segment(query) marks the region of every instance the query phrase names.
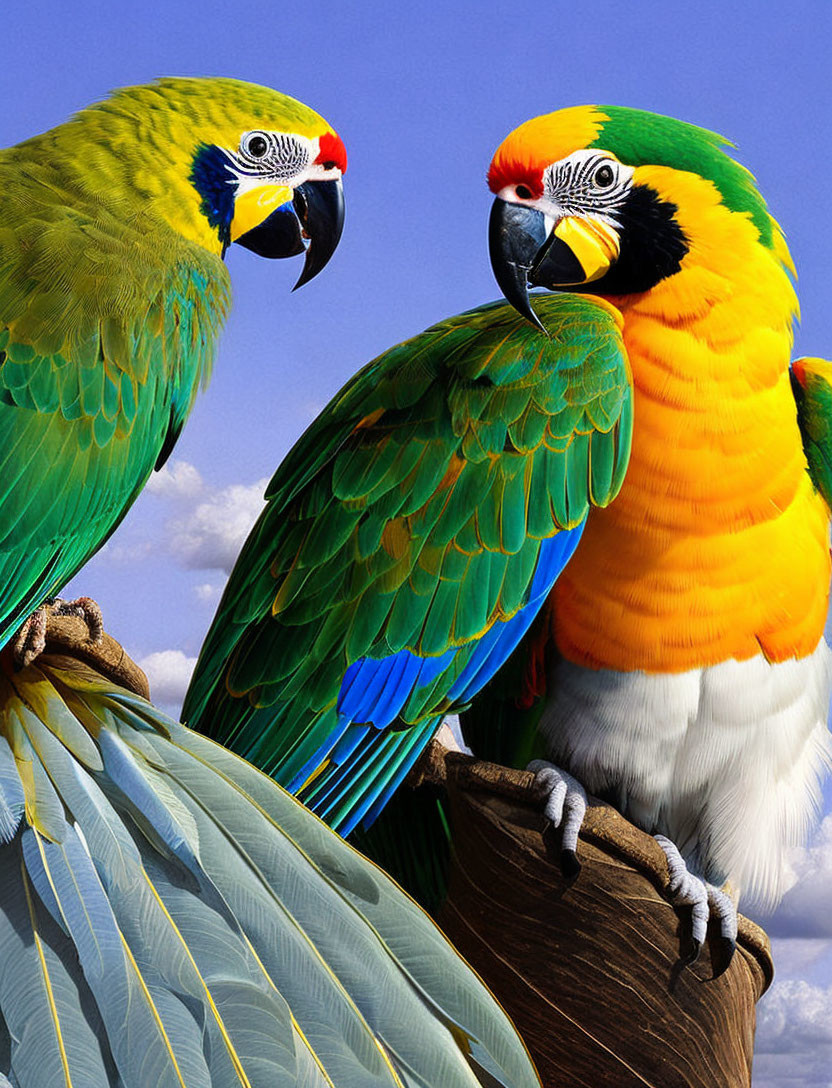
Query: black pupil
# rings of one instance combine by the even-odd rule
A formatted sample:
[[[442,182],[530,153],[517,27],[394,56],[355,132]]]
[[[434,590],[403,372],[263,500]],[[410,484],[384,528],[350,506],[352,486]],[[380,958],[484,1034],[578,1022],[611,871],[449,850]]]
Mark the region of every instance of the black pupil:
[[[531,199],[533,194],[529,188],[525,185],[516,185],[516,193],[520,198],[525,199]]]
[[[324,170],[328,171],[333,169],[336,167],[336,163],[333,161],[327,161],[322,164]]]
[[[613,171],[611,167],[607,165],[602,165],[597,170],[594,178],[596,185],[603,187],[607,187],[612,184],[614,177]]]
[[[249,140],[248,149],[250,155],[254,157],[262,157],[266,153],[268,146],[266,139],[261,136],[254,136]]]

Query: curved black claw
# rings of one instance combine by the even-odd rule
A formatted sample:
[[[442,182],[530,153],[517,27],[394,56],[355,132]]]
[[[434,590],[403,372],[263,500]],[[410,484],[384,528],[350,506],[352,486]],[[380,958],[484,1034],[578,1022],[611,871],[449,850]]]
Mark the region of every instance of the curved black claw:
[[[721,936],[714,942],[712,955],[713,973],[713,978],[718,978],[727,971],[733,960],[736,951],[737,941],[729,936]]]
[[[683,966],[692,966],[699,960],[703,946],[703,942],[693,937],[692,933],[688,933],[682,937],[680,948],[680,961]]]
[[[577,857],[576,853],[573,849],[563,848],[560,854],[560,867],[562,875],[569,880],[575,880],[580,873],[581,869],[581,864]]]

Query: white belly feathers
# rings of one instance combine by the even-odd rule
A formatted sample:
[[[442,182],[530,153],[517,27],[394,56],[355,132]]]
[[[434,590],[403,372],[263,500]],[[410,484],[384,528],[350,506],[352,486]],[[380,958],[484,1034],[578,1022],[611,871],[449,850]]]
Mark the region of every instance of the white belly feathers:
[[[650,833],[664,833],[676,843],[693,870],[715,884],[727,881],[760,907],[774,905],[789,885],[788,849],[803,843],[821,802],[820,780],[832,758],[827,716],[832,688],[832,653],[823,638],[811,656],[771,665],[762,655],[742,662],[731,660],[710,667],[673,674],[592,670],[561,659],[550,678],[548,703],[540,725],[553,761],[576,776],[589,791],[608,798],[630,819]]]

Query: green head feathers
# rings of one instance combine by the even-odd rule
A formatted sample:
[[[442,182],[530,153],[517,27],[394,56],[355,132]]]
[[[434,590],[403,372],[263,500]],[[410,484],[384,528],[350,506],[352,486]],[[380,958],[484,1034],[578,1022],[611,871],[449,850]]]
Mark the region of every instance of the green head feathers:
[[[723,148],[735,146],[719,134],[683,121],[646,111],[616,106],[602,106],[598,109],[608,119],[603,121],[597,138],[590,146],[612,151],[622,162],[632,166],[659,165],[692,172],[712,182],[720,192],[723,203],[733,211],[748,213],[760,233],[761,240],[767,247],[772,245],[772,224],[764,200],[756,188],[753,176],[746,168],[732,159]]]
[[[67,203],[95,211],[113,209],[118,218],[136,222],[161,219],[186,239],[218,253],[239,236],[258,225],[257,218],[292,200],[294,190],[305,181],[339,179],[347,164],[343,145],[329,124],[312,109],[286,95],[268,88],[227,78],[163,78],[151,84],[120,89],[106,99],[80,111],[71,120],[4,153],[29,174],[35,173],[48,186],[67,193]],[[239,195],[252,194],[249,206],[233,227]]]

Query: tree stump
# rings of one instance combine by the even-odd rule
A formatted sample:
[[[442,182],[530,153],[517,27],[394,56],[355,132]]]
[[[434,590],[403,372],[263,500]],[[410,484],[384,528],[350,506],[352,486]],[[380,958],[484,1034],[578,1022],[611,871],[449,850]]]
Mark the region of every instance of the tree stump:
[[[572,882],[562,877],[553,843],[546,845],[545,821],[530,789],[534,777],[434,747],[422,771],[430,781],[444,778],[450,802],[453,845],[449,891],[438,920],[444,931],[498,997],[523,1036],[547,1088],[645,1088],[746,1088],[750,1083],[756,1002],[771,982],[773,970],[768,939],[762,929],[741,916],[737,951],[729,967],[720,973],[721,947],[712,934],[695,966],[684,966],[680,960],[681,918],[663,895],[668,879],[665,857],[657,843],[602,802],[591,800],[577,852],[583,869]]]

